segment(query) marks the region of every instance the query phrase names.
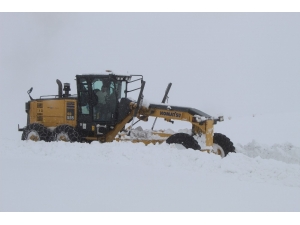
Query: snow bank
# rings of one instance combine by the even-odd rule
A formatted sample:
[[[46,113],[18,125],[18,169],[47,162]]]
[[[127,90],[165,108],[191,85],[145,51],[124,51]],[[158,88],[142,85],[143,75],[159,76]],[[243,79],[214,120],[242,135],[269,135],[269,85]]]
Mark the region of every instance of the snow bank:
[[[237,144],[237,153],[233,153],[222,159],[219,156],[189,149],[178,149],[178,145],[169,145],[165,143],[158,145],[151,144],[147,146],[141,143],[122,142],[104,143],[92,142],[91,144],[79,143],[51,142],[12,141],[8,139],[0,139],[1,144],[0,157],[0,176],[1,182],[0,203],[0,211],[300,211],[300,181],[299,148],[287,145],[262,146],[254,142],[244,146]]]
[[[260,144],[257,142],[253,140],[253,141],[245,145],[237,144],[235,145],[236,149],[236,152],[238,152],[248,156],[252,158],[259,157],[263,159],[273,159],[279,161],[285,162],[287,163],[300,164],[300,148],[294,146],[290,143],[280,144],[275,144],[271,146],[264,144]]]
[[[237,145],[236,150],[237,154],[230,154],[223,159],[216,155],[203,152],[195,151],[192,149],[178,149],[177,145],[169,145],[165,143],[154,145],[150,143],[147,147],[142,143],[120,142],[106,143],[92,142],[91,144],[81,143],[75,143],[55,142],[47,143],[43,142],[19,141],[12,142],[8,140],[0,140],[3,147],[0,153],[1,158],[23,158],[66,161],[90,163],[95,163],[119,165],[127,165],[141,167],[153,167],[162,169],[171,168],[177,170],[182,170],[191,171],[199,173],[206,173],[231,174],[239,177],[239,179],[251,180],[257,182],[267,181],[271,183],[278,183],[290,186],[300,187],[300,149],[289,144],[283,145],[274,145],[270,147],[260,145],[254,141],[245,146]]]

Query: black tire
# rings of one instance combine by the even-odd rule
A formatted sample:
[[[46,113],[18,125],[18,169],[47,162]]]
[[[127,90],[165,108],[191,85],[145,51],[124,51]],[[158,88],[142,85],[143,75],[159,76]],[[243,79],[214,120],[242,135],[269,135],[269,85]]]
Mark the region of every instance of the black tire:
[[[231,152],[235,153],[235,148],[229,138],[224,135],[220,133],[214,133],[213,142],[213,152],[216,154],[221,155],[219,156],[224,157],[227,155]]]
[[[57,141],[74,142],[81,142],[81,136],[75,128],[69,125],[61,125],[57,127],[56,127],[52,133],[52,141]]]
[[[32,123],[34,124],[29,124],[23,131],[22,135],[21,140],[25,140],[40,141],[44,141],[48,142],[50,139],[51,135],[51,131],[47,129],[44,125],[37,123]]]
[[[201,148],[197,141],[190,135],[185,133],[178,133],[171,135],[167,140],[166,138],[166,143],[170,144],[174,143],[178,144],[182,144],[185,148],[191,148],[195,150],[201,150]]]

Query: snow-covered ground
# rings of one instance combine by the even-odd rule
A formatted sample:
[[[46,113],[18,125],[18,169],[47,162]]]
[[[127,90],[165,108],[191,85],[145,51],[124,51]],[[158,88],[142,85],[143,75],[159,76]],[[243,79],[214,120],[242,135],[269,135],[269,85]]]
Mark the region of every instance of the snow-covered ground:
[[[24,141],[7,138],[0,139],[1,146],[0,155],[0,211],[95,211],[99,212],[112,211],[116,212],[125,211],[189,211],[199,212],[212,211],[217,212],[226,211],[300,211],[300,147],[287,142],[273,145],[262,144],[250,138],[249,142],[245,144],[234,142],[236,153],[230,154],[223,159],[216,155],[187,149],[182,149],[177,146],[164,143],[159,145],[145,145],[141,143],[117,142],[102,144],[94,141],[90,144],[78,143],[50,142],[52,143]]]
[[[32,223],[34,218],[38,224],[95,224],[117,224],[130,223],[139,216],[124,219],[123,214],[113,214],[105,221],[98,222],[90,215],[72,222],[78,211],[112,212],[145,211],[172,211],[176,212],[164,219],[143,214],[136,224],[216,224],[233,223],[236,219],[239,224],[300,224],[300,125],[299,121],[300,69],[299,58],[300,50],[299,13],[266,13],[172,14],[99,14],[0,13],[1,48],[0,57],[1,86],[0,149],[0,224],[13,224],[14,219],[20,219],[14,224]],[[21,141],[21,133],[17,131],[17,125],[25,126],[27,117],[24,105],[30,99],[26,92],[33,86],[32,98],[38,98],[42,95],[52,95],[57,93],[56,78],[71,85],[71,95],[76,93],[75,74],[102,73],[107,69],[112,69],[115,74],[143,74],[147,83],[144,90],[144,104],[161,102],[167,83],[173,82],[167,104],[192,107],[214,116],[224,116],[225,121],[215,126],[215,132],[223,133],[233,141],[237,152],[222,159],[218,156],[165,144],[145,146],[141,144],[125,143],[88,144],[74,143],[52,143]],[[263,220],[247,213],[235,215],[225,213],[203,217],[204,212],[194,217],[190,214],[178,219],[179,211],[211,212],[248,211],[260,212],[273,211]],[[64,219],[41,214],[28,218],[4,212],[71,211],[75,213]],[[155,129],[170,129],[174,131],[191,127],[186,122],[164,123],[158,118]],[[295,218],[291,213],[277,220],[278,212],[297,212]],[[141,123],[137,125],[150,129],[153,123]],[[133,6],[126,1],[131,11]],[[219,219],[218,223],[213,223],[215,219]],[[3,214],[8,214],[6,221]],[[104,6],[101,2],[101,12]]]

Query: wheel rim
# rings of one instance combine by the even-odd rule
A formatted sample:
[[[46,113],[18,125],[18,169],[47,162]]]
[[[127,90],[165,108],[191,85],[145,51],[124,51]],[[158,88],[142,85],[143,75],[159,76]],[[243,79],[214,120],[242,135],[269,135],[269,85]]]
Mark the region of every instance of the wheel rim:
[[[35,141],[40,141],[40,137],[38,133],[39,132],[34,131],[30,131],[27,136],[27,140],[31,140],[37,142]]]
[[[63,132],[62,132],[56,135],[56,141],[60,141],[69,142],[70,140],[68,134],[67,134]]]
[[[221,156],[222,158],[225,157],[225,153],[223,149],[220,145],[214,143],[213,146],[213,153],[214,153]]]

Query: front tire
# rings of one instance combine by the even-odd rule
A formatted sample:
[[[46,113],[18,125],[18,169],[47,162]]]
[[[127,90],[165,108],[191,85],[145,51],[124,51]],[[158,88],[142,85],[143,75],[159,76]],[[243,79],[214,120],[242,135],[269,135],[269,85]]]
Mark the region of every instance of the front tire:
[[[231,152],[235,153],[235,148],[229,138],[224,135],[220,133],[214,133],[213,142],[213,153],[220,155],[222,158],[229,154]]]
[[[191,148],[195,150],[201,150],[201,148],[197,141],[190,135],[185,133],[178,133],[171,135],[167,140],[166,138],[166,143],[170,144],[174,143],[177,144],[181,144],[186,148]]]
[[[56,127],[53,132],[52,137],[52,141],[57,141],[74,142],[81,142],[81,137],[77,130],[73,127],[68,125],[61,125],[57,127]]]
[[[37,123],[32,123],[34,124],[29,124],[23,131],[22,135],[21,140],[25,140],[40,141],[44,141],[48,142],[50,138],[51,134],[51,133],[44,125]]]

